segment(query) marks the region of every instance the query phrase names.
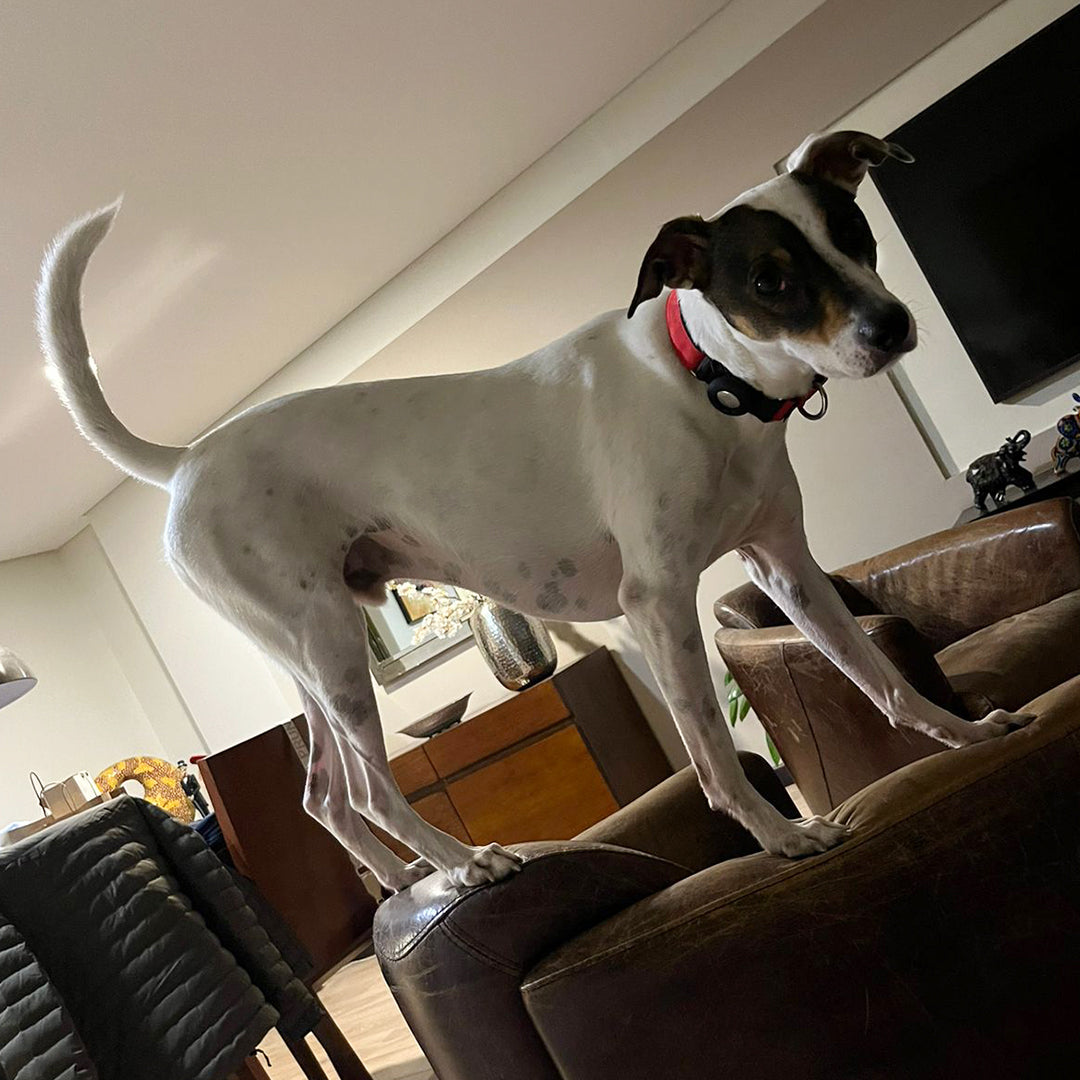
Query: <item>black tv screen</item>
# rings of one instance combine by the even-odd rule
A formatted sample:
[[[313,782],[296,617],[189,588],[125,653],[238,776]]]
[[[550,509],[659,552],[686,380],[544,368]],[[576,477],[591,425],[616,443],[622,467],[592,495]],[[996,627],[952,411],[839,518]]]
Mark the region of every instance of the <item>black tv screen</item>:
[[[1080,6],[1045,28],[887,136],[915,155],[915,165],[877,170],[871,175],[994,402],[1003,401],[1080,361],[1080,214]]]

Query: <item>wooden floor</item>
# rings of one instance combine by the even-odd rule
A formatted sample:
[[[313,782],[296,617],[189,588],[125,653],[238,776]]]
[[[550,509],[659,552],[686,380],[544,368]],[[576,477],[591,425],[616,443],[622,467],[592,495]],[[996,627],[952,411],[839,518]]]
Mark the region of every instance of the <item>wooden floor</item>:
[[[333,976],[319,992],[319,996],[375,1080],[437,1080],[409,1030],[381,976],[376,960],[372,957],[352,963]],[[260,1046],[270,1058],[270,1066],[262,1062],[272,1080],[304,1080],[303,1074],[276,1033],[272,1031]],[[335,1076],[318,1044],[309,1039],[328,1076]]]

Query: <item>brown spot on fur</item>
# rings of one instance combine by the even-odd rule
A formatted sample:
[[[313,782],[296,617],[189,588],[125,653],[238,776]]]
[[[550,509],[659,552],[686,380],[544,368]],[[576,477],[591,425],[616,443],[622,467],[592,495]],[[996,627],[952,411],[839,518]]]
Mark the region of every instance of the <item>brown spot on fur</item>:
[[[347,694],[336,694],[331,700],[331,707],[336,714],[354,719],[366,719],[369,714],[367,699]]]
[[[820,296],[821,318],[816,325],[801,333],[791,333],[792,338],[810,343],[828,345],[841,333],[849,318],[849,311],[842,299],[827,291]]]
[[[312,768],[309,774],[307,786],[311,799],[317,802],[322,802],[325,798],[328,788],[328,778],[327,774],[324,770],[317,768]]]
[[[558,612],[563,610],[569,602],[567,597],[562,593],[557,582],[549,580],[541,589],[536,598],[536,604],[542,611]]]
[[[748,316],[732,313],[727,315],[728,320],[737,331],[747,337],[753,340],[760,341],[768,340],[766,334],[751,322]]]

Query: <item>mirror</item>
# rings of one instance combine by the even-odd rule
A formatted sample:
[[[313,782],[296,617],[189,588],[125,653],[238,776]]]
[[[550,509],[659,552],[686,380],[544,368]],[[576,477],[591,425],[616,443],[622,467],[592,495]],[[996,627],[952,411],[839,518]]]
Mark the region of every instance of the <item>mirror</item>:
[[[423,596],[404,596],[394,589],[389,587],[386,601],[377,606],[363,605],[363,610],[369,637],[371,671],[378,683],[385,686],[452,649],[474,639],[469,624],[461,626],[457,632],[446,638],[431,635],[416,645],[413,640],[416,627],[432,608]],[[456,591],[444,586],[446,593],[456,597]]]

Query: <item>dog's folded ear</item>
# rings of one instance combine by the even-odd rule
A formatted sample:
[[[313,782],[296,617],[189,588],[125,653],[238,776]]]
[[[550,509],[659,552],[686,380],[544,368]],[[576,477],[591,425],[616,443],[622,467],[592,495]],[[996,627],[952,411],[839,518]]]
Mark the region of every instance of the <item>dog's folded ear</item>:
[[[914,157],[897,144],[857,131],[840,131],[826,134],[811,135],[791,154],[786,163],[786,171],[790,173],[803,173],[834,184],[854,194],[869,168],[880,165],[889,157],[904,163],[913,163]]]
[[[708,283],[710,264],[711,225],[699,216],[688,216],[674,219],[664,224],[646,253],[640,268],[636,291],[627,313],[629,319],[641,303],[659,295],[663,287],[680,288],[704,288]]]

